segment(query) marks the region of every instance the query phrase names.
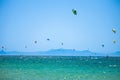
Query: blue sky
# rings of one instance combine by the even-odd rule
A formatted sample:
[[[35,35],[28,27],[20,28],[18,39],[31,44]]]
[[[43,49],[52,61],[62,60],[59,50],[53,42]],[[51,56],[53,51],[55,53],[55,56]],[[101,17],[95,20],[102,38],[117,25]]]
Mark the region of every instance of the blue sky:
[[[107,53],[116,51],[120,50],[120,0],[0,0],[0,46],[4,46],[7,52],[8,51],[43,51],[51,49],[63,48],[68,49],[86,50],[88,49],[95,52],[102,52]],[[76,16],[72,14],[72,9],[76,9],[78,14]],[[112,28],[114,28],[118,31],[115,35],[112,31]],[[115,45],[112,40],[116,40],[117,42]],[[105,46],[103,49],[101,46],[103,43]],[[45,40],[49,37],[50,41]],[[35,45],[34,41],[38,41]],[[61,44],[63,41],[64,45],[62,46]],[[27,48],[24,47],[27,46]]]

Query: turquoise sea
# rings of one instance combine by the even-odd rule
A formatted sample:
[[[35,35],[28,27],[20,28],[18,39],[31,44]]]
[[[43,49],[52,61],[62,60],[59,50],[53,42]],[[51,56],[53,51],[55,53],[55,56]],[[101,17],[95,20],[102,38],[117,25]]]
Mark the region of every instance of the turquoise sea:
[[[1,54],[0,59],[0,80],[120,80],[120,57],[90,57],[70,56],[21,56],[2,56]]]

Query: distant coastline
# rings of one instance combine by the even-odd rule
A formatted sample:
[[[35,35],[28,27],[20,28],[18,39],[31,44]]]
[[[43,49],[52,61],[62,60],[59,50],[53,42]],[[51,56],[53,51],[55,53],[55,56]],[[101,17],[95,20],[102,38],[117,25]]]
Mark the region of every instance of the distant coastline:
[[[88,50],[78,51],[80,50],[70,49],[52,49],[48,51],[44,51],[30,52],[25,52],[11,51],[6,52],[2,50],[1,52],[0,50],[0,55],[33,55],[46,56],[120,56],[120,51],[118,51],[111,53],[107,54],[103,53],[98,53],[92,52]]]

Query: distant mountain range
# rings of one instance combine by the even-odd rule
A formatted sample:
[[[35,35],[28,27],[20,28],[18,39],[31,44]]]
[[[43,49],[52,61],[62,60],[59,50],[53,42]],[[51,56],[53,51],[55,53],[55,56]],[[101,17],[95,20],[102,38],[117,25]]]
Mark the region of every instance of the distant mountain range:
[[[22,52],[12,51],[8,52],[0,51],[0,55],[35,55],[48,56],[120,56],[120,51],[115,52],[107,54],[102,53],[98,53],[92,52],[88,50],[78,51],[80,50],[70,49],[52,49],[48,51],[31,52]]]

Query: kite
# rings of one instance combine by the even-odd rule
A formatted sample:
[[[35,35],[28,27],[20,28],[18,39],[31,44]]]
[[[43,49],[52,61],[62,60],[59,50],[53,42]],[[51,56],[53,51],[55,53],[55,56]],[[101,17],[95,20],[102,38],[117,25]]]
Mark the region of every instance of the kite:
[[[50,39],[48,38],[45,40],[50,41]]]
[[[116,40],[113,40],[114,45],[116,42]]]
[[[100,45],[103,47],[104,47],[104,44]]]
[[[35,45],[37,42],[38,41],[34,41]]]
[[[114,27],[112,30],[113,33],[116,33],[116,29]]]
[[[63,42],[60,44],[63,45]]]
[[[27,46],[24,47],[27,48]]]
[[[2,49],[4,49],[4,46],[2,46]]]
[[[76,15],[77,15],[77,11],[74,9],[72,9],[73,14]]]

